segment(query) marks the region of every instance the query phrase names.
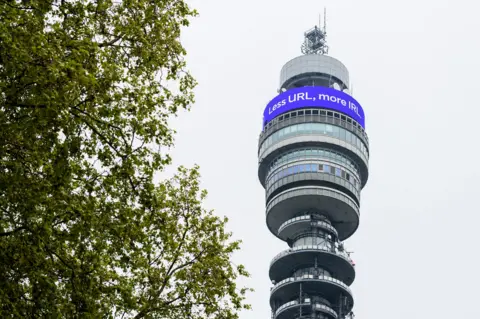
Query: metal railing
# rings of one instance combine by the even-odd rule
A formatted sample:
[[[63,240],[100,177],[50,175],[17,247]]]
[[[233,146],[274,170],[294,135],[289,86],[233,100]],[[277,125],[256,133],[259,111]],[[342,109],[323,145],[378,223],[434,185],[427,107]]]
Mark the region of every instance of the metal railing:
[[[271,289],[271,294],[272,294],[281,287],[291,283],[310,279],[315,280],[327,282],[338,285],[348,292],[351,296],[351,291],[350,289],[346,284],[339,280],[329,276],[322,275],[306,274],[301,275],[303,276],[293,277],[287,278],[275,284]]]
[[[300,216],[288,220],[282,224],[280,226],[278,230],[278,234],[291,224],[302,221],[310,221],[315,224],[316,227],[320,227],[328,230],[337,236],[338,236],[338,234],[335,228],[330,224],[326,222],[319,220],[312,219],[311,214]]]
[[[337,248],[336,247],[333,251],[327,247],[323,245],[302,245],[304,246],[299,246],[288,249],[281,252],[275,256],[272,260],[270,264],[270,267],[279,259],[291,253],[300,251],[305,250],[320,250],[329,253],[337,255],[343,258],[347,261],[353,266],[355,266],[354,262],[352,260],[346,251],[341,251]]]
[[[296,306],[307,306],[311,305],[314,310],[317,310],[325,312],[329,314],[330,314],[336,318],[338,317],[337,313],[331,308],[325,305],[318,303],[316,303],[312,304],[311,301],[306,301],[306,300],[301,303],[298,300],[294,300],[286,303],[280,306],[275,312],[275,317],[277,316],[283,311],[288,308]]]

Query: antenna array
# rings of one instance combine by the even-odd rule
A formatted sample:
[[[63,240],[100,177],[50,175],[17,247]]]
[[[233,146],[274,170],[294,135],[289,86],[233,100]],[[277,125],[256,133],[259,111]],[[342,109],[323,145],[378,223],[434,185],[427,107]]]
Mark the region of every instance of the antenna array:
[[[305,38],[301,48],[303,54],[328,54],[328,47],[326,43],[326,34],[327,36],[326,27],[326,7],[324,10],[324,24],[322,30],[321,23],[321,14],[319,17],[319,25],[305,32],[304,35]]]

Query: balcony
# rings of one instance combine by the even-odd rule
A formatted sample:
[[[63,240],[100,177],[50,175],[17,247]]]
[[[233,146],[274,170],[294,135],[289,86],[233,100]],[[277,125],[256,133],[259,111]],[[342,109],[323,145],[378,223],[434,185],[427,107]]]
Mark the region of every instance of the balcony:
[[[307,274],[297,277],[291,277],[283,280],[274,285],[271,289],[270,305],[273,309],[276,302],[285,303],[294,299],[300,295],[300,292],[310,295],[320,294],[333,304],[334,304],[339,300],[340,296],[346,296],[347,300],[347,312],[349,312],[353,306],[353,297],[350,289],[346,284],[339,280],[329,276]]]
[[[357,229],[359,222],[359,206],[349,197],[343,193],[331,188],[319,186],[298,186],[300,187],[291,188],[280,193],[271,199],[266,206],[266,213],[267,225],[272,233],[278,237],[278,230],[281,225],[287,221],[295,217],[299,212],[317,208],[320,208],[326,212],[328,218],[337,231],[339,239],[343,241],[352,235]]]
[[[338,237],[338,233],[336,229],[329,223],[316,219],[312,219],[312,213],[305,212],[305,215],[299,216],[293,218],[288,220],[281,225],[278,230],[278,237],[283,240],[287,241],[287,238],[292,238],[293,235],[303,229],[313,227],[322,229],[336,238]]]
[[[337,313],[333,309],[326,305],[318,303],[312,303],[309,298],[305,298],[301,304],[298,300],[291,301],[284,304],[279,307],[274,313],[275,319],[286,319],[297,318],[299,319],[304,318],[303,315],[310,315],[312,311],[322,312],[328,315],[333,319],[337,319],[338,317]],[[302,310],[302,317],[299,317],[300,313],[300,307]],[[307,318],[312,318],[310,317],[304,317]]]
[[[293,270],[300,266],[305,267],[314,266],[316,257],[318,266],[335,272],[335,276],[343,283],[348,286],[352,284],[355,278],[355,272],[354,263],[346,252],[339,250],[336,246],[333,250],[329,247],[324,245],[305,245],[303,246],[299,246],[288,249],[276,255],[271,261],[269,273],[271,280],[279,281],[291,275]]]

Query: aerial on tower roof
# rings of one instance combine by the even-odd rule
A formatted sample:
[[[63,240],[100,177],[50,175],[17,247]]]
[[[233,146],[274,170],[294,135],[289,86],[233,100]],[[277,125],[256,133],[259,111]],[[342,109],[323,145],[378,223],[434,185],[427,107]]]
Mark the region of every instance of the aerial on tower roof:
[[[328,47],[326,43],[326,9],[324,9],[324,21],[323,30],[321,27],[321,15],[319,21],[319,25],[305,32],[304,35],[305,39],[302,45],[301,50],[303,54],[328,54]]]

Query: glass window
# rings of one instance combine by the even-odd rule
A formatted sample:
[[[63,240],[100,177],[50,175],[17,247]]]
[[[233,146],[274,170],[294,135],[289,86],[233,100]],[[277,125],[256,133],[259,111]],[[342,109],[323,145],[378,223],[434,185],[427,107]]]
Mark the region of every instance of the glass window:
[[[327,123],[326,127],[326,131],[327,135],[333,135],[333,127],[332,125],[328,125]]]
[[[269,178],[266,183],[267,187],[271,187],[282,178],[294,174],[304,172],[318,172],[316,171],[325,172],[340,177],[352,183],[356,187],[358,187],[359,183],[354,177],[354,176],[338,167],[325,164],[305,163],[307,164],[303,164],[291,165],[286,167],[277,172],[273,173]],[[287,155],[293,156],[297,155],[297,159],[300,153],[314,150],[308,149],[304,149]],[[336,157],[340,154],[325,152]],[[281,158],[279,158],[274,162],[279,163]],[[268,174],[273,170],[272,168]]]
[[[304,240],[304,245],[313,245],[314,241],[314,238],[310,237],[305,237]]]
[[[339,136],[339,134],[340,128],[337,126],[333,126],[333,135],[335,136]]]
[[[325,134],[339,138],[354,145],[359,149],[368,157],[368,152],[366,147],[363,143],[362,140],[355,135],[340,127],[333,125],[321,123],[303,123],[284,128],[276,132],[268,137],[260,148],[260,152],[263,152],[273,144],[294,134],[299,134],[295,132],[305,133],[309,133],[313,131],[318,134]],[[352,165],[356,169],[355,165],[348,159],[336,153],[329,152],[319,149],[304,149],[299,152],[295,152],[292,156],[294,157],[303,156],[322,156],[332,157],[348,165]],[[289,161],[292,157],[281,156],[272,166],[280,165],[282,162]]]

